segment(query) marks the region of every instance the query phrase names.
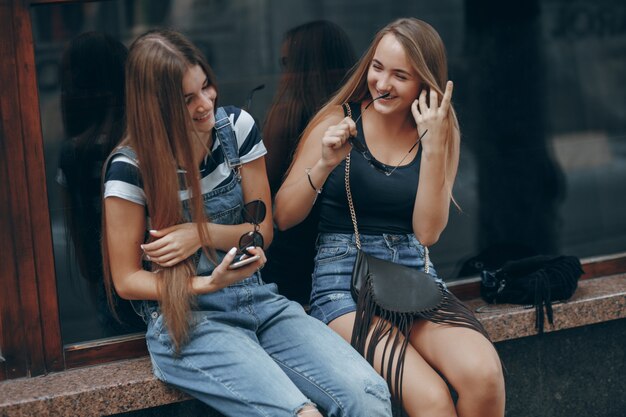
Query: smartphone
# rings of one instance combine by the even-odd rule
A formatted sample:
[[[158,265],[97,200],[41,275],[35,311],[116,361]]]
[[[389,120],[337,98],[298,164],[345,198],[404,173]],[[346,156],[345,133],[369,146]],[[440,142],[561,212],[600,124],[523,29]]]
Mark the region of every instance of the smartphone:
[[[236,269],[244,266],[254,262],[260,259],[260,255],[256,255],[251,257],[245,258],[243,259],[233,263],[228,266],[228,269]]]

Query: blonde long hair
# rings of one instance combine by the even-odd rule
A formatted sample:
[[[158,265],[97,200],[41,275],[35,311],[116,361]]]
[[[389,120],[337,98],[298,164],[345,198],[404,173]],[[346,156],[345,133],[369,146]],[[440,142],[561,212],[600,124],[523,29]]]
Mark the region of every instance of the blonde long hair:
[[[347,81],[311,121],[303,133],[303,137],[307,136],[314,127],[337,106],[345,102],[359,102],[371,98],[367,82],[367,74],[377,47],[382,38],[388,34],[393,34],[398,42],[402,45],[408,59],[427,91],[432,89],[438,93],[439,97],[443,96],[448,77],[446,50],[442,40],[436,30],[430,24],[415,18],[401,18],[392,22],[378,32],[370,46],[360,59]],[[449,115],[450,129],[448,129],[447,148],[447,160],[450,161],[459,145],[452,138],[459,126],[455,111],[451,104]]]
[[[191,219],[197,226],[203,249],[209,258],[215,260],[206,223],[208,219],[204,212],[201,195],[198,169],[194,155],[193,137],[196,133],[186,106],[183,91],[183,77],[190,67],[198,65],[203,69],[210,85],[216,87],[214,75],[201,52],[181,34],[174,31],[161,29],[147,32],[136,39],[130,47],[126,69],[126,101],[127,135],[124,141],[136,152],[146,197],[146,202],[152,228],[157,230],[188,221],[184,218],[182,204],[179,198],[179,184],[178,167],[185,167],[185,186],[191,190],[190,205]],[[194,304],[194,298],[190,291],[190,278],[195,275],[195,266],[191,258],[167,269],[153,264],[153,269],[159,269],[159,303],[171,338],[177,351],[188,338],[190,312]],[[108,243],[104,238],[103,247],[105,273],[108,295],[112,294],[112,279],[109,268]]]

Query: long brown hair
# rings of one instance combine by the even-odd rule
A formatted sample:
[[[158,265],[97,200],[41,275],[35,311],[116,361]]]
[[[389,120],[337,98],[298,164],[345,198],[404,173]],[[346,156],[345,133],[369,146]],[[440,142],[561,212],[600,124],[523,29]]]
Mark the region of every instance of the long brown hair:
[[[130,47],[126,71],[126,100],[127,134],[125,142],[134,149],[137,155],[145,193],[151,229],[160,229],[185,222],[179,191],[178,167],[185,167],[185,186],[191,190],[190,197],[191,221],[197,225],[203,249],[210,259],[215,259],[206,225],[208,219],[203,210],[198,169],[194,155],[195,131],[185,103],[183,88],[183,77],[190,67],[200,65],[207,77],[209,85],[216,87],[214,75],[201,52],[179,32],[160,29],[147,32],[136,39]],[[170,268],[164,268],[153,264],[153,269],[159,269],[159,302],[167,329],[177,351],[187,340],[189,325],[189,313],[193,305],[194,298],[190,292],[190,278],[195,275],[195,267],[191,258]],[[103,247],[106,280],[108,292],[112,291],[106,238]]]
[[[337,106],[345,102],[359,102],[371,98],[367,82],[367,74],[377,47],[382,38],[388,34],[393,34],[398,42],[402,45],[410,63],[422,82],[424,88],[432,89],[438,93],[439,97],[443,96],[448,77],[446,52],[444,44],[436,30],[430,24],[415,18],[401,18],[392,22],[378,32],[368,49],[361,58],[344,85],[315,116],[303,133],[303,138],[328,114]],[[455,129],[459,130],[459,124],[452,104],[449,115],[450,129],[448,129],[447,148],[447,160],[451,160],[459,144],[452,139]]]
[[[125,92],[125,66],[128,50],[120,41],[102,32],[85,32],[72,39],[61,59],[61,112],[66,137],[59,166],[64,174],[65,182],[64,195],[67,199],[66,221],[82,278],[88,279],[93,296],[97,296],[98,289],[102,284],[102,264],[100,239],[93,239],[101,234],[101,206],[99,201],[101,178],[91,174],[95,167],[100,167],[114,147],[121,141],[125,131],[125,112],[124,108]]]
[[[325,20],[318,20],[294,27],[285,33],[281,55],[281,62],[283,69],[272,104],[265,119],[263,130],[263,138],[268,151],[266,162],[272,195],[276,193],[300,138],[302,132],[311,118],[339,88],[347,73],[356,62],[356,56],[349,38],[343,29],[336,24]]]

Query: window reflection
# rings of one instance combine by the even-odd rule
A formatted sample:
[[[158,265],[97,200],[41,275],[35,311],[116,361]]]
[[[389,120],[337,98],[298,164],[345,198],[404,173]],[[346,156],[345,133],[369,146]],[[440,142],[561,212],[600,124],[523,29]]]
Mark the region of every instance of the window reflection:
[[[465,15],[466,29],[465,54],[467,67],[476,71],[464,80],[467,96],[466,118],[472,120],[471,128],[463,129],[466,144],[476,159],[476,198],[478,202],[476,240],[477,247],[482,249],[477,255],[467,260],[458,274],[465,275],[478,274],[483,267],[498,268],[509,258],[558,253],[558,236],[562,224],[559,213],[565,194],[565,183],[562,171],[548,143],[549,135],[547,128],[547,73],[540,15],[539,0],[519,2],[514,10],[495,7],[490,2],[468,1]]]
[[[72,255],[78,267],[78,275],[85,280],[84,286],[90,297],[83,302],[89,302],[94,306],[98,324],[116,334],[142,329],[143,325],[129,303],[121,299],[116,299],[118,320],[113,317],[109,309],[103,280],[101,246],[101,223],[102,209],[101,196],[102,166],[108,155],[123,137],[125,126],[124,104],[125,96],[124,68],[128,51],[120,41],[101,32],[89,31],[74,37],[62,55],[60,69],[62,122],[65,134],[61,146],[58,165],[57,181],[62,187],[60,193],[64,203],[63,208],[66,230],[66,241],[72,245],[66,249]]]
[[[105,103],[114,93],[101,81],[90,91],[64,91],[68,72],[62,56],[87,32],[100,32],[127,46],[137,34],[158,25],[172,26],[184,32],[206,55],[220,82],[222,104],[245,105],[250,91],[261,84],[266,88],[256,91],[248,110],[262,124],[280,85],[283,35],[290,29],[321,18],[336,23],[347,35],[359,57],[377,29],[399,16],[415,16],[431,22],[441,34],[448,49],[451,77],[455,82],[454,100],[461,126],[462,139],[461,162],[453,195],[464,211],[451,210],[449,225],[431,254],[439,273],[449,280],[475,272],[479,265],[513,254],[554,252],[589,257],[626,251],[626,217],[622,213],[626,197],[626,105],[621,76],[626,68],[624,19],[626,6],[616,0],[589,1],[541,0],[514,3],[502,9],[496,0],[446,0],[436,3],[403,1],[382,3],[374,9],[365,0],[240,0],[235,2],[186,0],[156,1],[109,0],[32,6],[37,76],[44,143],[49,207],[51,216],[63,338],[67,344],[136,330],[107,322],[98,301],[98,207],[94,191],[101,158],[119,135],[121,124]],[[101,105],[103,120],[92,123],[89,113]],[[88,69],[88,82],[97,80],[96,70]],[[96,58],[77,58],[76,66]],[[80,213],[93,208],[89,218]],[[103,69],[110,61],[96,66]],[[261,126],[268,132],[273,126]]]
[[[268,151],[266,162],[268,176],[272,197],[276,194],[288,170],[302,133],[313,116],[333,95],[357,60],[352,43],[348,35],[339,25],[327,20],[315,20],[289,29],[285,33],[279,49],[281,73],[273,100],[267,111],[263,126],[263,138]],[[308,305],[312,282],[309,278],[313,271],[313,260],[316,252],[315,243],[319,218],[319,205],[316,205],[306,220],[286,231],[275,230],[272,246],[266,251],[268,259],[264,275],[268,281],[275,282],[286,297]]]

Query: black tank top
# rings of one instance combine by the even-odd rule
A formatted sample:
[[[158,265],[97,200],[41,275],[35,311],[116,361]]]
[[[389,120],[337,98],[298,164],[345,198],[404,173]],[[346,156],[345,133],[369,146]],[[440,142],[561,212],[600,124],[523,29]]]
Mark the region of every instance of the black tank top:
[[[412,222],[412,215],[417,191],[422,147],[420,145],[418,154],[410,163],[399,167],[389,176],[373,168],[362,154],[353,149],[351,152],[350,181],[352,196],[355,208],[359,232],[363,234],[402,234],[413,233]],[[323,191],[320,197],[320,213],[319,232],[352,233],[354,229],[351,221],[345,189],[345,159],[333,170],[323,186]],[[351,102],[352,119],[356,119],[360,113],[360,104]],[[357,124],[357,140],[364,141],[361,120]],[[394,166],[386,166],[391,170]]]

